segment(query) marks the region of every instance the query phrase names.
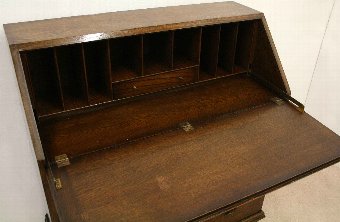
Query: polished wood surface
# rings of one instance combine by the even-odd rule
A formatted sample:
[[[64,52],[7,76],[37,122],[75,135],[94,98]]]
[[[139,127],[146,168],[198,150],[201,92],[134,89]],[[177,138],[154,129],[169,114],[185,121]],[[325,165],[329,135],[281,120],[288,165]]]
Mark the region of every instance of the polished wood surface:
[[[262,211],[262,207],[264,199],[264,196],[261,196],[245,203],[235,208],[221,212],[217,215],[213,215],[210,219],[208,218],[204,221],[208,222],[244,222],[245,220],[250,221],[257,221],[260,219],[264,218],[264,215]],[[263,214],[262,217],[259,215]]]
[[[72,160],[72,165],[54,170],[64,183],[64,188],[56,192],[56,197],[59,215],[64,221],[181,221],[190,220],[249,197],[259,195],[285,182],[290,181],[296,176],[310,171],[332,160],[340,161],[340,138],[307,114],[299,112],[289,104],[279,105],[271,103],[248,111],[221,116],[203,123],[192,123],[194,130],[189,132],[178,129],[111,149],[83,156]]]
[[[281,90],[290,93],[288,85],[263,14],[257,11],[233,2],[224,2],[150,9],[63,18],[3,25],[10,46],[19,86],[35,149],[38,159],[45,159],[36,123],[41,116],[48,117],[55,114],[74,113],[88,112],[94,108],[99,108],[109,103],[115,103],[113,83],[133,79],[145,75],[151,75],[180,68],[188,68],[196,65],[200,67],[197,79],[202,81],[222,76],[250,71],[247,65],[255,57],[254,53],[256,36],[249,41],[248,32],[251,26],[244,31],[238,32],[240,25],[256,22],[262,23],[266,33],[265,49],[266,53],[256,61],[265,60],[268,55],[275,59],[276,69],[270,75],[264,74],[265,78],[273,76],[283,82],[275,83]],[[217,38],[202,42],[202,30],[207,29],[211,25],[216,25],[217,30],[214,34]],[[201,53],[202,44],[213,44],[216,48],[211,52]],[[227,28],[232,22],[237,28],[229,32]],[[206,70],[206,63],[209,53],[214,59],[208,62]],[[160,33],[167,33],[164,43]],[[148,41],[148,36],[155,36],[155,41]],[[249,47],[244,46],[242,42],[251,43]],[[163,49],[163,53],[159,54],[157,49]],[[264,66],[259,69],[269,71]],[[125,53],[123,49],[128,49],[129,53]],[[247,55],[249,50],[250,56],[241,56]],[[239,59],[244,60],[239,64]],[[147,51],[151,48],[151,54]]]
[[[40,120],[40,130],[43,144],[47,153],[50,158],[65,153],[71,157],[104,148],[113,147],[129,140],[151,135],[163,130],[175,127],[182,122],[207,118],[220,114],[234,111],[260,105],[269,101],[273,94],[271,93],[245,74],[241,74],[223,79],[220,79],[200,85],[182,89],[151,95],[146,98],[142,97],[106,108],[63,118],[50,119],[45,121]]]
[[[35,43],[35,47],[44,46],[51,44],[55,41],[61,44],[89,41],[118,36],[149,32],[173,29],[206,25],[239,20],[246,20],[259,18],[263,15],[255,10],[234,2],[221,2],[219,3],[211,3],[187,5],[135,10],[122,12],[106,13],[94,15],[77,16],[66,18],[53,19],[9,24],[4,25],[9,44],[12,45]]]
[[[261,208],[264,194],[340,161],[340,138],[307,114],[298,112],[292,104],[304,107],[289,96],[290,90],[266,21],[262,13],[233,2],[224,2],[129,11],[28,22],[4,25],[34,146],[38,160],[46,158],[45,165],[51,165],[53,170],[42,168],[42,177],[54,221],[240,221],[247,222],[259,220],[265,216]],[[65,153],[71,159],[71,165],[63,168],[56,168],[54,157]],[[270,101],[274,96],[286,99],[286,104],[279,106]],[[185,122],[190,122],[194,129],[187,132],[182,129]],[[56,178],[61,179],[62,189],[57,191],[54,182]]]

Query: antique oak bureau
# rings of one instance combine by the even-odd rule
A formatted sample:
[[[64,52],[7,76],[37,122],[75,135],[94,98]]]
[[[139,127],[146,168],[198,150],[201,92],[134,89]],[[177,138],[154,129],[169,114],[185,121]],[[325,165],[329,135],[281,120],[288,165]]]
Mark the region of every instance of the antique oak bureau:
[[[340,138],[306,113],[302,104],[291,97],[288,84],[265,19],[262,13],[233,2],[223,2],[120,12],[10,24],[4,26],[11,51],[34,148],[41,167],[41,175],[52,221],[245,221],[258,221],[264,217],[262,206],[265,194],[337,162],[340,160]]]

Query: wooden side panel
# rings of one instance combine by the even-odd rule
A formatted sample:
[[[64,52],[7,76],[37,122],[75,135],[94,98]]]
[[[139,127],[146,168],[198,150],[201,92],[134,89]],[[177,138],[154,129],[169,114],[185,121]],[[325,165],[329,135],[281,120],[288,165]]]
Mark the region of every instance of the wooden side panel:
[[[266,29],[266,24],[263,22],[266,20],[258,21],[258,27],[256,41],[254,56],[253,61],[251,68],[251,72],[263,78],[277,87],[286,93],[290,94],[289,87],[282,69],[280,61],[278,58],[276,50],[272,42],[270,34]]]

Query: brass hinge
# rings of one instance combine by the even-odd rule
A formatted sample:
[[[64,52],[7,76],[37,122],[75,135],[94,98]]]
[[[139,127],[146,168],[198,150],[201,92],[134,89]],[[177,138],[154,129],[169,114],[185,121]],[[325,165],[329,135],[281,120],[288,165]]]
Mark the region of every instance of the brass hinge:
[[[55,156],[55,161],[57,165],[58,168],[65,166],[70,165],[70,161],[67,155],[66,154],[62,154],[62,155]]]
[[[276,97],[272,97],[274,98],[270,98],[272,99],[270,100],[278,105],[280,105],[284,104],[284,100],[280,98]]]
[[[183,122],[185,123],[181,123],[180,126],[185,132],[188,132],[194,130],[194,127],[188,122]]]
[[[58,190],[62,189],[62,183],[60,178],[55,178],[54,181],[56,189]]]

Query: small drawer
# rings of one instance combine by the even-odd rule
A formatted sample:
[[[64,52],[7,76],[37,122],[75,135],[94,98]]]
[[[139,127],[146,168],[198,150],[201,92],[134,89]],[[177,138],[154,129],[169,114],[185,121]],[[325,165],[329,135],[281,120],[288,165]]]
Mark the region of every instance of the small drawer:
[[[136,79],[124,81],[116,83],[113,83],[113,89],[115,99],[134,96],[142,94],[154,92],[169,88],[186,84],[190,83],[194,81],[197,75],[198,67],[183,69],[175,71],[171,71],[154,75],[142,77]]]
[[[247,202],[239,206],[232,209],[221,212],[214,215],[208,216],[206,220],[202,221],[209,222],[232,222],[253,221],[257,221],[263,218],[264,218],[264,214],[262,211],[262,207],[264,199],[264,196],[262,196]]]

